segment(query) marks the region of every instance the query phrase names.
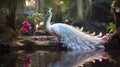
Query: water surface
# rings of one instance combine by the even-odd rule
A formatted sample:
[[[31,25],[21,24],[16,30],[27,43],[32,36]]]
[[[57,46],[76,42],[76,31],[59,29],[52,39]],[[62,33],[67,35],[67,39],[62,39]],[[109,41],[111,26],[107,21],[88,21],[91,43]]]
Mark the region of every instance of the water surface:
[[[107,53],[102,50],[97,50],[95,51],[39,51],[31,52],[27,53],[29,52],[17,51],[18,52],[14,51],[10,52],[11,53],[6,53],[2,55],[0,55],[0,67],[25,67],[23,66],[28,65],[28,67],[116,67],[114,63],[113,64],[112,60],[109,59]]]

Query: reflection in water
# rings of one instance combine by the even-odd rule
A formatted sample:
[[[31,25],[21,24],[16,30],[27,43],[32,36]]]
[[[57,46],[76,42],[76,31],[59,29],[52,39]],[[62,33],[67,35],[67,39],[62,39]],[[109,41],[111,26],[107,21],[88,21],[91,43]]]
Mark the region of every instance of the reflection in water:
[[[90,61],[95,63],[95,59],[96,60],[102,61],[103,56],[106,57],[105,55],[107,54],[103,51],[101,50],[98,51],[92,51],[88,52],[80,51],[68,51],[64,52],[66,51],[56,52],[52,52],[44,51],[40,51],[30,54],[26,55],[29,56],[32,60],[32,64],[29,64],[29,67],[72,67],[83,66],[83,64]]]
[[[107,49],[105,50],[112,60],[113,61],[116,63],[116,67],[120,67],[120,49]]]
[[[96,59],[101,61],[102,59],[102,55],[106,54],[102,51],[94,51],[90,52],[76,51],[69,51],[67,52],[63,52],[62,55],[61,59],[55,62],[50,62],[47,67],[72,67],[83,66],[83,64],[89,61],[95,62]]]
[[[22,58],[22,59],[24,63],[24,67],[28,67],[30,63],[31,65],[32,61],[27,55]]]
[[[18,56],[18,54],[13,52],[9,52],[11,53],[5,53],[1,55],[0,56],[0,67],[16,67],[16,61],[18,60],[16,60]]]
[[[95,63],[99,61],[95,61],[97,60],[102,61],[102,59],[108,59],[108,57],[106,53],[102,50],[97,50],[99,51],[91,51],[87,52],[81,51],[58,51],[60,52],[56,51],[57,52],[53,51],[55,52],[45,51],[37,51],[33,53],[29,53],[28,55],[28,53],[20,52],[12,52],[1,55],[0,56],[0,67],[76,67],[80,66],[79,67],[83,66],[88,67],[103,67],[105,66],[100,66],[98,65],[94,66],[88,63],[90,61],[95,64]],[[109,64],[109,67],[116,67],[114,66],[110,66]],[[86,62],[88,65],[90,66],[86,66]],[[104,64],[106,64],[105,62]],[[108,67],[107,65],[106,67]]]

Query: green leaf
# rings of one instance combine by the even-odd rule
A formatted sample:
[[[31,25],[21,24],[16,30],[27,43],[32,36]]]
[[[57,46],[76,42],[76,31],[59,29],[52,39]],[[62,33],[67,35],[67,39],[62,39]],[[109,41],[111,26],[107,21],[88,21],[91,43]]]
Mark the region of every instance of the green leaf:
[[[114,31],[114,30],[116,26],[114,23],[110,22],[108,28],[107,26],[107,31],[108,33],[112,31]]]

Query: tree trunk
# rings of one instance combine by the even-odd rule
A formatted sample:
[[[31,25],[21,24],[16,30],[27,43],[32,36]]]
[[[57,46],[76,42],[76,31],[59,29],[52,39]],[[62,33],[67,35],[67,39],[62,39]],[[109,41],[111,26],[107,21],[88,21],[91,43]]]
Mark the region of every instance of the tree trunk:
[[[45,0],[36,0],[36,11],[40,13],[44,13],[45,4]]]
[[[80,20],[84,20],[89,18],[92,10],[91,0],[77,0],[77,6],[78,18],[80,18]]]
[[[8,7],[4,7],[4,10],[6,10],[6,12],[3,14],[3,17],[5,17],[5,19],[1,19],[2,21],[0,21],[0,23],[2,23],[2,24],[0,24],[0,43],[2,43],[6,45],[6,44],[8,44],[11,42],[15,39],[16,39],[18,35],[18,32],[16,28],[15,18],[16,18],[16,7],[17,7],[17,2],[18,2],[18,0],[8,0],[8,2],[5,3],[6,4],[6,6],[8,6]],[[1,4],[4,5],[4,4]],[[1,10],[3,10],[1,9]],[[4,21],[2,22],[2,21]],[[3,2],[3,1],[2,1]],[[0,45],[1,45],[1,44]]]
[[[84,10],[83,5],[83,0],[77,0],[77,6],[78,18],[81,18],[79,19],[84,20],[84,12],[83,14]]]
[[[115,24],[116,22],[116,28],[120,26],[120,0],[114,0],[112,5],[111,6],[112,10],[114,14]]]
[[[120,0],[114,0],[112,6],[111,4],[111,9],[114,15],[115,25],[116,23],[116,28],[113,34],[111,34],[110,39],[109,39],[107,44],[109,44],[105,46],[108,48],[120,48]]]
[[[89,19],[91,15],[92,9],[92,5],[91,0],[84,0],[84,15],[85,19]]]
[[[56,11],[54,21],[56,23],[62,23],[62,17],[61,6],[60,5],[56,5]]]
[[[113,11],[115,23],[116,25],[116,29],[115,30],[110,36],[108,41],[105,45],[105,48],[107,49],[105,49],[109,55],[110,55],[112,59],[116,61],[118,66],[116,67],[120,67],[120,62],[119,64],[120,60],[119,58],[120,58],[119,54],[120,55],[118,50],[120,49],[120,0],[114,0],[112,5],[111,6],[112,9],[111,10]]]
[[[9,0],[9,9],[8,22],[7,22],[10,27],[15,31],[17,32],[16,27],[15,19],[16,15],[16,10],[17,4],[17,0]]]

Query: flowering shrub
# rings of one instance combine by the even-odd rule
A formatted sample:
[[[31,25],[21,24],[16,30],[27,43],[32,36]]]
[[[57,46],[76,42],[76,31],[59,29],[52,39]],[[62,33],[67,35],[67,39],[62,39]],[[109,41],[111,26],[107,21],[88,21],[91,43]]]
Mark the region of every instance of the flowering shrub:
[[[27,32],[31,29],[31,24],[27,21],[25,21],[21,23],[23,24],[23,25],[21,29],[22,31]]]

